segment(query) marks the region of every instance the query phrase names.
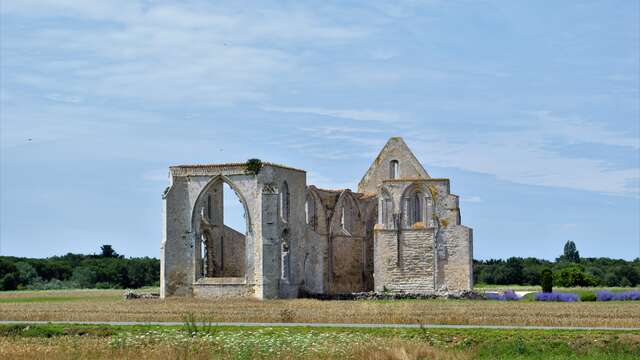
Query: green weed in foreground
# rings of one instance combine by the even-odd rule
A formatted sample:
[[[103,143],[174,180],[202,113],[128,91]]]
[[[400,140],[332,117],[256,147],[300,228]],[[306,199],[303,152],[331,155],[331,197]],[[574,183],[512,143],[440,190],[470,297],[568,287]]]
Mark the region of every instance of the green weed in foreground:
[[[461,329],[364,329],[342,328],[262,328],[212,327],[206,331],[199,330],[194,332],[189,327],[131,326],[52,325],[10,325],[0,326],[0,337],[70,337],[74,336],[103,337],[114,350],[140,349],[158,346],[169,346],[180,349],[207,348],[213,353],[236,359],[275,358],[296,354],[294,358],[341,358],[349,354],[349,349],[355,345],[366,346],[379,346],[393,339],[400,339],[408,344],[423,344],[451,353],[474,359],[640,359],[640,331],[600,331]]]

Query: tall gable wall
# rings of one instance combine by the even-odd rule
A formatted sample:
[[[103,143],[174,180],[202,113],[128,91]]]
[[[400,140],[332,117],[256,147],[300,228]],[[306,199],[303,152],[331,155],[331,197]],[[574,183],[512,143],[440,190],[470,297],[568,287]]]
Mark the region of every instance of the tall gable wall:
[[[396,160],[399,166],[399,178],[429,179],[429,175],[424,168],[401,138],[395,137],[389,140],[374,161],[358,185],[358,192],[367,194],[376,193],[378,188],[384,180],[389,180],[391,177],[391,161]]]

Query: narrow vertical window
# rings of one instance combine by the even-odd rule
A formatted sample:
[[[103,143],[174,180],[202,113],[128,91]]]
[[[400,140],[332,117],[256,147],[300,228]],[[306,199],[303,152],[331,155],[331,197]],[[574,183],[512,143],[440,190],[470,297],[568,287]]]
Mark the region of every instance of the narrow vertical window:
[[[282,188],[280,192],[280,213],[281,217],[284,222],[288,222],[289,218],[290,208],[290,196],[288,186],[286,182],[284,182],[282,186]]]
[[[423,221],[422,214],[422,205],[421,194],[418,192],[414,193],[413,202],[414,210],[413,208],[414,218],[414,223]]]
[[[211,221],[212,220],[211,211],[212,204],[211,203],[211,196],[209,193],[207,196],[207,215],[206,213],[207,218]]]
[[[399,162],[396,160],[392,160],[390,163],[390,179],[397,179],[400,177],[399,170]]]
[[[288,282],[290,275],[290,250],[289,246],[288,239],[284,238],[283,237],[281,245],[281,279]]]
[[[390,229],[394,228],[393,219],[393,207],[392,200],[389,198],[385,198],[384,201],[384,213],[383,215],[385,228]]]
[[[307,201],[305,203],[305,214],[306,224],[309,225],[311,224],[310,219],[310,211],[309,206],[310,206],[308,198]]]
[[[351,233],[352,229],[352,218],[353,216],[351,207],[344,204],[342,205],[341,212],[340,224],[342,228],[342,229],[349,233]]]
[[[305,208],[306,224],[310,226],[315,230],[316,228],[316,211],[315,204],[314,200],[312,196],[307,196],[307,198],[305,204]]]

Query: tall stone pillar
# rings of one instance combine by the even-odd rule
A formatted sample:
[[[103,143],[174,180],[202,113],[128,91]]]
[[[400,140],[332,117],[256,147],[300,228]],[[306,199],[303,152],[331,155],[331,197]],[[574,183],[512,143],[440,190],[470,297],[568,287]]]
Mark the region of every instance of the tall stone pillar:
[[[278,193],[275,187],[266,183],[263,188],[262,197],[262,244],[261,248],[262,256],[260,265],[262,270],[261,283],[261,298],[267,299],[279,297],[279,286],[281,271],[280,238],[278,220]]]

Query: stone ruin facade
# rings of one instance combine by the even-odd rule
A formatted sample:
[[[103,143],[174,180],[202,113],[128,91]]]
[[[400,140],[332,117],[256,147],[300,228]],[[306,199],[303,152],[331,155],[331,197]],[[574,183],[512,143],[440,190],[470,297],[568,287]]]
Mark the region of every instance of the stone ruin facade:
[[[401,138],[391,138],[374,161],[358,185],[358,191],[322,189],[306,183],[306,171],[264,162],[258,171],[249,171],[245,163],[206,165],[186,165],[170,167],[170,185],[163,195],[165,217],[161,250],[161,296],[227,297],[248,296],[261,299],[292,298],[307,294],[336,294],[373,291],[380,293],[428,294],[472,290],[472,229],[461,224],[458,196],[451,194],[448,179],[432,179]],[[245,234],[225,225],[223,187],[226,183],[235,193],[244,209]]]

